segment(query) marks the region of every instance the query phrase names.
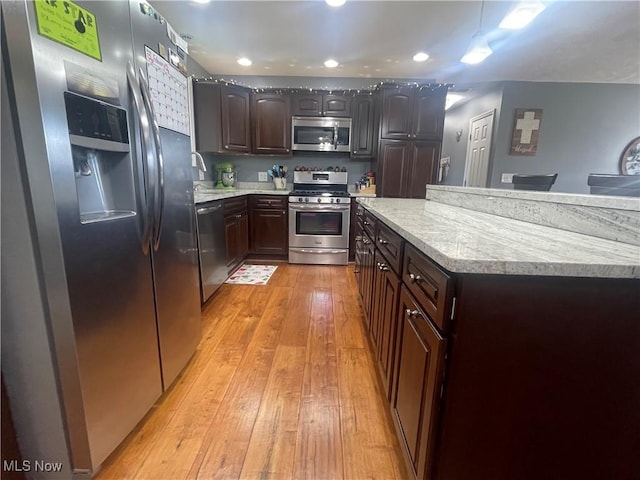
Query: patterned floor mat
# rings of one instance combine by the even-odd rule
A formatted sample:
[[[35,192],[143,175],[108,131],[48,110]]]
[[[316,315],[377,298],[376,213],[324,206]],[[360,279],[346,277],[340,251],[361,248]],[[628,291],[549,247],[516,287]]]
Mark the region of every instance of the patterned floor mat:
[[[264,265],[256,265],[244,264],[229,277],[225,283],[232,284],[243,284],[262,285],[266,285],[272,275],[278,266]]]

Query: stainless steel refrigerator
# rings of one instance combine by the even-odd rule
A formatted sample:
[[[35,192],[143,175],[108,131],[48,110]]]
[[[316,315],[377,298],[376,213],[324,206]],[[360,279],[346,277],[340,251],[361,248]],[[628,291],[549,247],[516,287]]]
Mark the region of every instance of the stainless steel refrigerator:
[[[30,238],[39,270],[39,292],[42,297],[73,469],[76,474],[91,474],[135,426],[179,374],[194,353],[201,335],[198,266],[195,231],[186,79],[180,70],[182,62],[165,20],[149,5],[140,1],[35,2],[2,2],[3,54],[3,101],[10,103],[20,179],[24,184],[25,207],[31,222]],[[32,365],[5,365],[28,377]],[[19,357],[3,353],[3,362],[17,362]],[[3,217],[3,230],[11,220]]]

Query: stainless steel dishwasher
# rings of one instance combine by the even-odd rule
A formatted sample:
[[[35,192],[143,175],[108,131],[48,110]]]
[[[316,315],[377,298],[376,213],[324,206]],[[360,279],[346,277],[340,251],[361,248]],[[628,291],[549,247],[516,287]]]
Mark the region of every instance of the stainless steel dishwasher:
[[[210,297],[225,281],[227,277],[226,250],[224,217],[223,202],[220,200],[207,203],[197,207],[198,246],[201,286],[201,302],[205,303]]]

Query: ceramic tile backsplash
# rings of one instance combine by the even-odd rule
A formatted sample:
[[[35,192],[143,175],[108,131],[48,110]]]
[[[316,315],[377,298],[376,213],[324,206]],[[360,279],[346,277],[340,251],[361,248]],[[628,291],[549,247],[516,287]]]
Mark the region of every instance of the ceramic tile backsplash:
[[[223,155],[203,154],[207,168],[205,175],[205,180],[214,180],[216,176],[216,164],[222,162],[231,162],[237,170],[237,182],[258,182],[258,171],[265,172],[275,164],[287,166],[291,173],[296,166],[316,167],[323,168],[332,167],[347,168],[349,185],[355,183],[361,176],[372,169],[371,161],[351,160],[349,156],[337,154],[296,153],[292,156],[252,155]],[[260,188],[266,187],[267,183],[272,185],[271,179],[269,182],[260,182]],[[198,170],[194,168],[194,180],[198,180]],[[293,181],[290,174],[289,182]]]

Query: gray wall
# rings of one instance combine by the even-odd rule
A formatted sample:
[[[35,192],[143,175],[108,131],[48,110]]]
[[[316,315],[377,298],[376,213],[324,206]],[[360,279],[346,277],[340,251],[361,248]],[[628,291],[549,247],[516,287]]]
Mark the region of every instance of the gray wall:
[[[511,189],[513,185],[501,183],[501,173],[541,174],[558,173],[558,178],[551,191],[577,193],[589,193],[587,178],[590,173],[619,173],[619,160],[623,149],[632,139],[640,135],[640,85],[563,83],[504,82],[501,87],[496,87],[460,106],[451,108],[446,114],[442,156],[451,156],[451,169],[445,183],[451,185],[462,185],[470,118],[496,105],[497,113],[494,125],[492,158],[490,169],[490,187]],[[515,112],[516,108],[543,108],[537,156],[513,156],[509,154]],[[455,132],[462,129],[463,133],[460,142],[455,142]]]
[[[462,185],[463,181],[467,146],[469,135],[469,127],[470,119],[487,111],[495,110],[494,125],[494,137],[496,133],[496,127],[501,115],[502,83],[493,83],[474,87],[472,92],[474,96],[472,100],[451,108],[446,112],[445,119],[441,157],[450,156],[450,166],[448,174],[443,180],[442,184],[449,185]],[[461,129],[462,133],[459,140],[456,139],[456,133]]]
[[[504,87],[501,117],[494,147],[494,159],[491,177],[491,187],[501,187],[500,176],[501,172],[535,174],[558,173],[558,178],[551,190],[562,192],[589,193],[587,178],[590,173],[619,173],[619,160],[624,147],[634,138],[640,135],[640,85],[509,82]],[[532,157],[509,155],[515,108],[543,108],[537,155]]]
[[[362,175],[371,170],[371,161],[351,160],[347,154],[328,154],[309,153],[304,153],[295,153],[291,156],[259,155],[226,155],[204,154],[205,161],[208,170],[205,175],[205,180],[215,180],[215,166],[221,162],[230,162],[236,167],[238,181],[245,182],[258,182],[258,172],[265,172],[275,164],[287,166],[292,173],[295,166],[320,167],[346,167],[348,174],[348,180],[350,184],[355,183]],[[288,181],[293,181],[291,174]]]

